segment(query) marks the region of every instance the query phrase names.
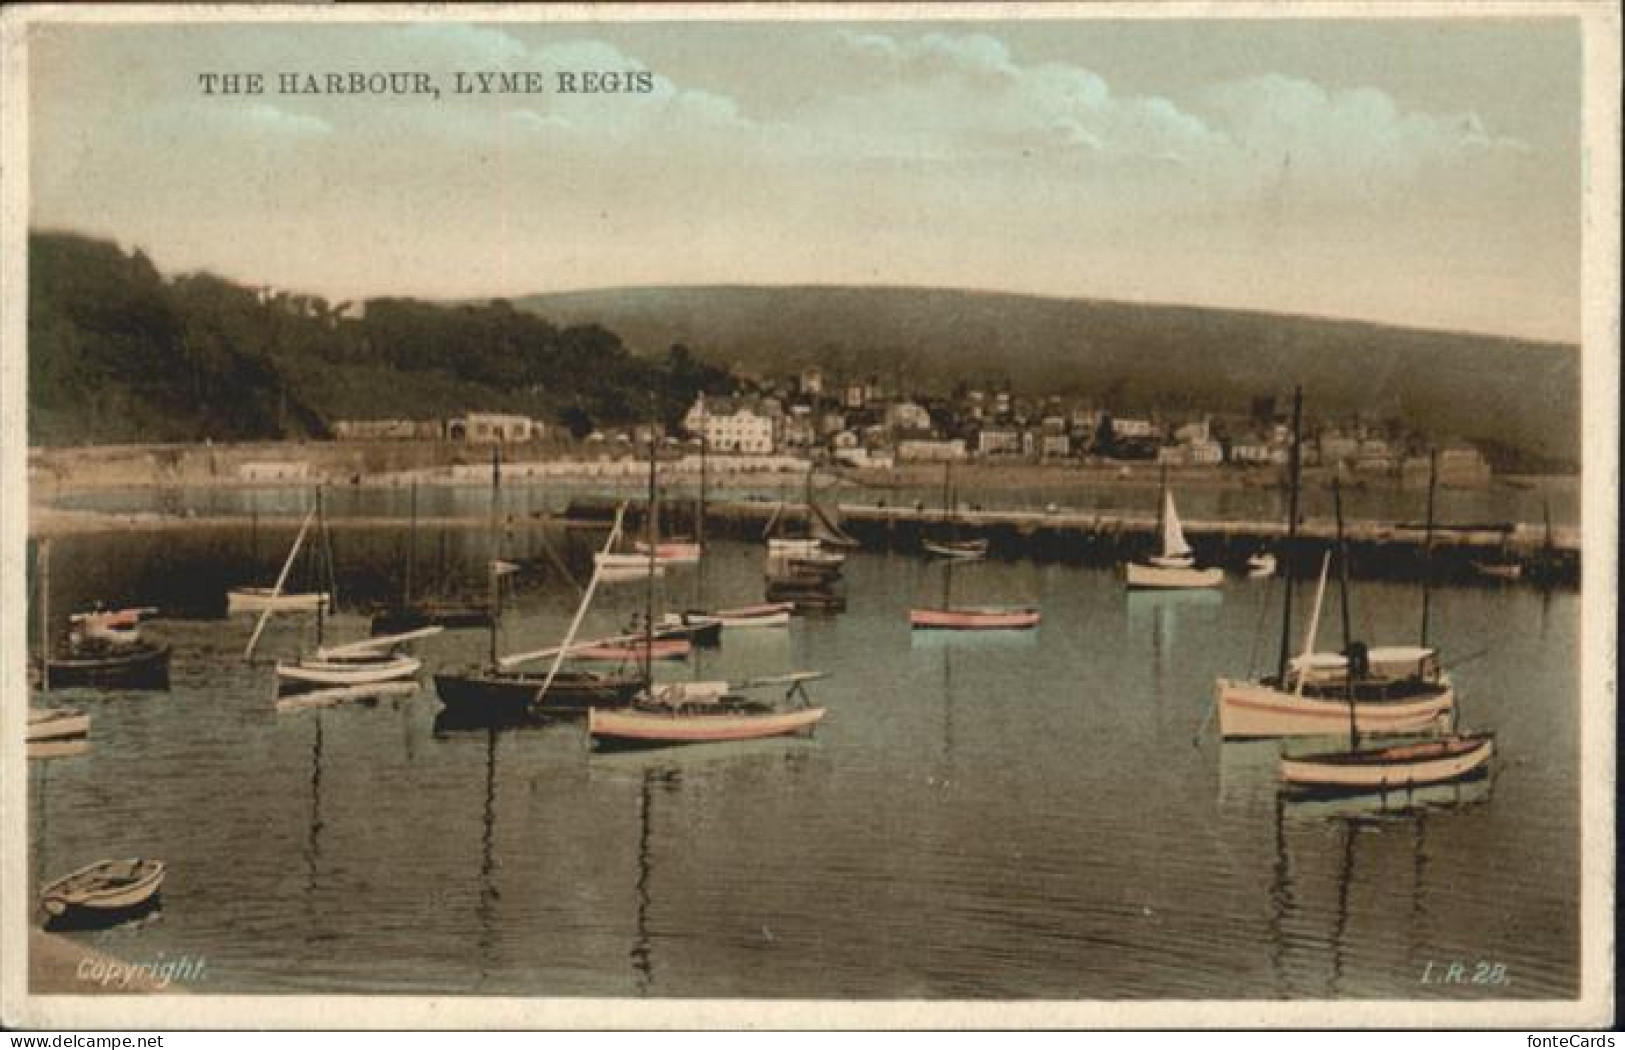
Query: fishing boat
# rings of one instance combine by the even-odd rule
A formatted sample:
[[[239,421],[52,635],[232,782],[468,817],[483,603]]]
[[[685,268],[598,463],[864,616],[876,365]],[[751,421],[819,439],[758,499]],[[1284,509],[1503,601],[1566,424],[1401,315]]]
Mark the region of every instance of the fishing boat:
[[[110,610],[99,608],[70,615],[69,622],[74,632],[86,639],[121,646],[134,645],[141,641],[140,623],[146,617],[154,615],[159,611],[153,607],[145,607]]]
[[[39,635],[40,645],[38,686],[43,691],[73,687],[138,690],[168,689],[171,648],[166,644],[159,644],[138,638],[131,643],[87,636],[81,629],[70,633],[66,648],[53,652],[50,616],[49,540],[42,540],[39,549]]]
[[[1125,566],[1128,587],[1142,589],[1187,589],[1217,587],[1223,582],[1223,569],[1215,567],[1198,568],[1195,563],[1195,556],[1184,535],[1171,490],[1164,479],[1159,527],[1160,553],[1149,557],[1145,563],[1130,561]]]
[[[31,743],[85,737],[89,732],[91,720],[89,715],[82,710],[74,708],[30,708],[27,719],[26,732],[26,742]]]
[[[1251,578],[1260,578],[1271,577],[1275,575],[1278,567],[1275,555],[1264,551],[1259,551],[1250,556],[1247,560],[1246,565],[1247,576]]]
[[[679,682],[648,686],[629,709],[588,711],[588,730],[593,746],[601,750],[611,750],[764,739],[809,732],[828,714],[825,708],[811,706],[804,688],[805,683],[825,676],[817,672],[800,672],[731,684],[724,682]],[[743,696],[747,690],[786,685],[786,703],[781,706]]]
[[[47,916],[47,928],[93,928],[111,925],[146,912],[158,904],[166,866],[160,861],[148,859],[103,860],[78,870],[43,887],[40,892],[40,905]]]
[[[1221,735],[1226,739],[1336,735],[1350,730],[1360,735],[1391,735],[1435,731],[1446,727],[1453,715],[1455,700],[1452,686],[1432,650],[1395,647],[1377,650],[1380,661],[1373,661],[1367,648],[1350,644],[1344,654],[1316,654],[1315,641],[1331,557],[1330,550],[1324,556],[1314,604],[1298,659],[1290,660],[1292,576],[1290,558],[1284,597],[1280,652],[1275,675],[1252,680],[1217,679],[1216,696]],[[1295,546],[1300,484],[1301,391],[1294,396],[1287,540],[1286,550]]]
[[[965,561],[978,560],[988,555],[989,541],[984,538],[964,539],[959,534],[956,495],[951,483],[952,460],[944,462],[943,502],[945,515],[949,523],[949,533],[947,537],[922,539],[922,548],[924,552],[934,557]]]
[[[449,630],[488,627],[490,613],[483,603],[448,597],[426,597],[413,595],[416,556],[418,517],[418,489],[415,481],[411,487],[408,545],[403,574],[402,592],[396,602],[373,615],[370,630],[373,635],[392,635],[436,625]],[[500,460],[493,453],[493,486],[499,485]]]

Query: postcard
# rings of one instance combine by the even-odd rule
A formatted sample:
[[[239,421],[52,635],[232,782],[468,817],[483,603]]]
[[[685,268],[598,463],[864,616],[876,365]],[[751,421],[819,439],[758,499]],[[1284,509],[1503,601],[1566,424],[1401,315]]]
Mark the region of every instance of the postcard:
[[[1566,1027],[1612,1023],[1618,459],[1619,8],[1601,3],[1421,4],[637,5],[503,7],[24,7],[5,11],[3,471],[4,1022],[21,1027]]]

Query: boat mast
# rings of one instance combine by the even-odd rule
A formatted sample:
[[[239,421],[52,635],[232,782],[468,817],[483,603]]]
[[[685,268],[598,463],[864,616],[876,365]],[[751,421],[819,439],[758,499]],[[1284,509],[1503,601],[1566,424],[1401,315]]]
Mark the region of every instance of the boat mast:
[[[1282,552],[1286,568],[1286,576],[1280,651],[1278,663],[1277,683],[1284,687],[1290,641],[1292,598],[1294,579],[1292,555],[1296,537],[1300,480],[1301,406],[1302,400],[1301,387],[1295,387],[1293,404],[1292,441],[1289,457],[1289,504],[1286,543]]]
[[[1437,475],[1437,449],[1430,449],[1430,466],[1427,505],[1424,547],[1424,561],[1422,569],[1423,595],[1419,646],[1427,648],[1431,594],[1432,553]]]
[[[418,482],[414,479],[411,486],[410,499],[410,520],[407,557],[404,576],[402,603],[403,610],[410,607],[412,599],[413,572],[415,560],[416,541],[418,518]]]
[[[653,642],[654,638],[654,582],[657,565],[655,517],[656,513],[656,445],[655,441],[656,421],[652,412],[649,433],[649,466],[645,526],[648,557],[644,617],[645,621],[643,659],[643,676],[646,690],[652,691]]]
[[[48,538],[42,538],[39,542],[39,591],[41,659],[40,678],[41,690],[49,692],[50,688],[50,673],[49,666],[51,649],[49,623],[49,554],[50,542]]]
[[[1348,551],[1343,521],[1340,479],[1334,477],[1333,484],[1334,506],[1336,522],[1336,535],[1343,634],[1343,648],[1346,655],[1351,643],[1351,619],[1350,615]]]
[[[708,494],[708,465],[707,461],[708,443],[704,429],[702,426],[700,440],[700,477],[699,504],[695,524],[695,534],[696,542],[703,554],[705,539],[707,498]]]
[[[336,586],[332,585],[331,557],[327,545],[328,536],[325,518],[322,485],[317,485],[315,495],[315,508],[318,530],[323,542],[323,547],[316,554],[314,559],[318,567],[316,577],[318,581],[319,593],[327,593],[336,604]],[[324,643],[325,618],[325,602],[318,599],[316,609],[316,644],[318,651]]]
[[[498,562],[500,552],[498,535],[500,474],[500,446],[492,446],[492,480],[489,519],[488,604],[490,612],[490,626],[488,634],[488,665],[493,668],[498,667],[498,638],[500,611],[500,598]]]

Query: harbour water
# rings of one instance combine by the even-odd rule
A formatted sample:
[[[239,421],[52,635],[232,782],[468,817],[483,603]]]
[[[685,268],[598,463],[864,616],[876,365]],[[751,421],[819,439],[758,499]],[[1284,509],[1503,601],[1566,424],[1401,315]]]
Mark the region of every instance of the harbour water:
[[[221,617],[226,586],[272,579],[288,538],[247,529],[68,536],[52,543],[52,609],[137,600],[166,610],[152,630],[175,646],[169,692],[50,694],[93,714],[88,752],[29,763],[30,876],[35,885],[101,857],[152,856],[170,866],[160,916],[83,940],[124,958],[206,958],[198,991],[883,998],[1564,998],[1576,995],[1579,968],[1578,595],[1523,587],[1449,587],[1433,592],[1429,629],[1460,689],[1463,723],[1497,731],[1494,778],[1399,807],[1288,802],[1276,794],[1277,743],[1221,744],[1211,709],[1214,678],[1274,665],[1281,582],[1231,579],[1215,594],[1131,596],[1111,571],[1022,561],[964,566],[952,580],[958,601],[1041,603],[1040,629],[1004,637],[911,634],[907,608],[942,596],[942,569],[906,555],[855,554],[846,565],[847,613],[797,619],[787,631],[729,632],[721,650],[660,669],[666,677],[730,678],[804,668],[831,672],[814,693],[830,714],[813,739],[614,755],[591,754],[579,723],[499,730],[439,728],[432,683],[412,698],[281,715],[274,710],[272,660],[312,643],[308,619],[274,620],[252,665],[240,658],[252,622]],[[560,637],[577,599],[549,551],[579,580],[596,534],[560,529],[513,538],[505,554],[523,561],[502,634],[505,652],[548,645]],[[747,604],[761,599],[761,546],[720,541],[701,570],[674,570],[661,588],[667,606]],[[384,600],[399,587],[406,532],[347,530],[333,537],[343,603]],[[1422,603],[1416,586],[1362,580],[1351,595],[1355,637],[1389,645],[1416,639]],[[426,532],[418,537],[417,590],[482,585],[483,536]],[[451,631],[419,646],[429,668],[482,660],[486,635]],[[643,605],[640,585],[605,588],[587,631],[610,633]],[[366,619],[350,610],[329,625],[329,639],[362,636]],[[1332,648],[1342,639],[1336,604],[1329,600],[1320,635]],[[1501,979],[1442,983],[1450,965]]]

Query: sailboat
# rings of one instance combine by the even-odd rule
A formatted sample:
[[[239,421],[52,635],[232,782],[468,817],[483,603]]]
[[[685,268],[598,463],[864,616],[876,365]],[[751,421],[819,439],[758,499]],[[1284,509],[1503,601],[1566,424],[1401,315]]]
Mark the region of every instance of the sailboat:
[[[448,629],[475,628],[489,626],[490,611],[481,603],[442,597],[415,596],[413,592],[418,518],[418,487],[415,480],[411,486],[410,507],[410,524],[401,595],[396,602],[373,616],[371,630],[374,635],[389,635],[429,626],[437,626]],[[493,462],[493,485],[499,466]]]
[[[838,550],[858,547],[858,542],[841,528],[836,515],[819,504],[813,494],[814,465],[809,461],[805,479],[804,511],[805,517],[801,535],[789,535],[789,520],[784,503],[779,505],[770,519],[766,530],[769,534],[767,541],[768,554],[777,574],[798,570],[804,572],[838,570],[846,558]],[[773,532],[775,525],[779,525],[779,532]]]
[[[951,560],[943,564],[944,576],[943,599],[938,607],[911,608],[910,613],[910,627],[917,630],[1022,630],[1034,628],[1040,623],[1041,611],[1035,606],[963,606],[954,604],[952,577],[956,562]]]
[[[951,483],[952,460],[944,462],[944,510],[950,524],[950,535],[946,539],[922,539],[922,547],[926,553],[943,558],[962,560],[976,560],[987,556],[990,542],[985,538],[961,539],[958,534],[957,502]]]
[[[308,612],[328,606],[331,602],[331,596],[324,592],[305,592],[285,593],[283,588],[316,513],[313,507],[304,520],[273,587],[237,587],[227,591],[227,614],[231,615],[271,611],[288,612]]]
[[[414,677],[422,665],[421,660],[400,650],[405,643],[440,633],[442,627],[432,626],[394,635],[375,637],[341,646],[324,647],[326,606],[319,603],[316,608],[316,651],[291,662],[277,661],[276,670],[279,693],[288,693],[316,689],[371,686],[402,681]],[[322,513],[322,492],[317,489],[315,510],[323,543],[322,561],[326,570],[329,596],[337,590],[332,581],[333,569],[325,522]],[[262,612],[261,625],[272,610],[268,608]]]
[[[50,586],[49,559],[50,541],[42,539],[39,546],[39,688],[43,691],[72,687],[116,689],[168,689],[171,648],[166,644],[155,644],[139,637],[129,642],[89,636],[79,627],[70,633],[66,650],[54,651],[49,610]]]
[[[1217,567],[1197,568],[1193,551],[1185,538],[1175,505],[1173,494],[1164,475],[1159,526],[1160,554],[1151,556],[1145,564],[1131,561],[1126,564],[1127,586],[1132,589],[1186,589],[1216,587],[1223,582],[1223,570]]]
[[[1217,679],[1216,696],[1221,733],[1224,739],[1335,735],[1351,724],[1359,734],[1404,734],[1440,729],[1450,720],[1455,697],[1448,677],[1438,670],[1436,654],[1406,649],[1376,650],[1382,662],[1373,661],[1363,649],[1343,654],[1315,654],[1314,645],[1330,556],[1325,559],[1303,650],[1296,661],[1288,660],[1291,626],[1292,562],[1288,556],[1280,654],[1275,675],[1254,680]],[[1295,545],[1300,485],[1301,390],[1294,397],[1287,541],[1283,550],[1289,555]]]
[[[624,705],[643,684],[638,675],[561,667],[565,658],[572,654],[574,636],[600,583],[614,577],[615,570],[596,557],[592,574],[562,646],[502,657],[497,654],[500,617],[498,569],[495,546],[495,512],[493,508],[490,593],[492,612],[487,663],[455,672],[439,672],[433,678],[446,714],[456,719],[484,722],[513,721],[540,714],[580,715],[590,707]],[[602,553],[608,553],[620,541],[625,504],[618,509]],[[521,669],[521,665],[548,657],[555,661],[546,673]],[[646,568],[651,556],[644,554]]]

